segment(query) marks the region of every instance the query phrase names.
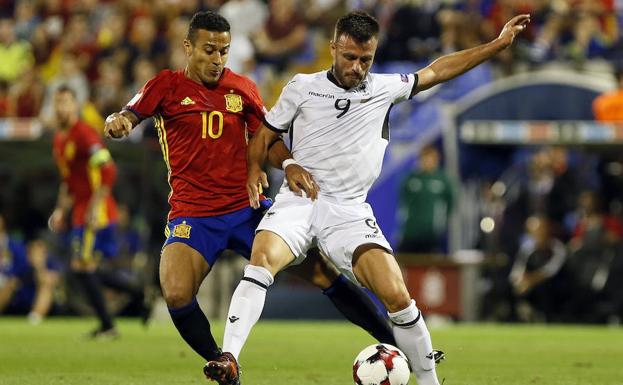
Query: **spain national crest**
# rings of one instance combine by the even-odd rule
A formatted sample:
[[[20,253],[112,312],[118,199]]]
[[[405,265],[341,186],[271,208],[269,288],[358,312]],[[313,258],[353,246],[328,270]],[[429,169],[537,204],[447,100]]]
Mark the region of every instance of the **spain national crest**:
[[[226,103],[226,106],[225,106],[227,110],[235,113],[243,110],[243,103],[242,98],[240,95],[231,93],[233,94],[226,94],[224,95]]]
[[[190,225],[186,224],[186,221],[181,222],[183,223],[174,226],[173,232],[173,236],[176,237],[189,239],[190,237],[190,232],[192,227]]]

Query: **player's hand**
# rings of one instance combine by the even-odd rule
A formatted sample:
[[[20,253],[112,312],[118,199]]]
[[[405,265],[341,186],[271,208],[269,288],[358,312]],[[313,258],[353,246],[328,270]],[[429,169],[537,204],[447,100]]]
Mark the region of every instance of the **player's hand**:
[[[247,189],[249,197],[250,206],[255,209],[260,208],[260,203],[259,196],[262,191],[262,188],[268,188],[269,186],[266,173],[262,169],[258,168],[249,168],[248,173],[247,185]]]
[[[104,130],[106,137],[111,138],[121,138],[129,135],[129,134],[132,129],[132,123],[127,117],[120,113],[116,112],[107,117],[105,121],[105,126]]]
[[[290,164],[285,169],[285,175],[289,186],[292,191],[297,194],[302,194],[302,190],[312,200],[316,199],[320,190],[312,175],[306,170],[298,164]]]
[[[56,232],[60,232],[65,229],[64,228],[65,223],[64,220],[64,214],[62,209],[58,208],[56,208],[51,215],[48,221],[48,226],[51,231]]]
[[[522,14],[512,18],[511,20],[506,23],[498,38],[503,42],[505,48],[511,45],[517,35],[525,29],[530,21],[530,14]]]

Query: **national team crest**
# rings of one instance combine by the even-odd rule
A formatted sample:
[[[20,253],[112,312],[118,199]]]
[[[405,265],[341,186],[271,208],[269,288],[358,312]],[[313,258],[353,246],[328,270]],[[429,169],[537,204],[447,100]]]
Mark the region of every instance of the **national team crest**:
[[[227,110],[235,113],[243,110],[243,103],[242,98],[240,95],[231,93],[233,94],[226,94],[224,95],[226,103],[226,106],[225,106]]]
[[[190,237],[190,232],[192,227],[189,225],[184,221],[182,223],[174,226],[173,232],[173,236],[175,237],[189,239]]]

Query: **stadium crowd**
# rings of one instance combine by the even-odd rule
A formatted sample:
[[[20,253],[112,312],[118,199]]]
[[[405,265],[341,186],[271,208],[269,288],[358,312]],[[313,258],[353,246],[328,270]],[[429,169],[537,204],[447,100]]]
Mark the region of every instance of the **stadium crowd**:
[[[514,48],[499,55],[494,64],[497,76],[506,76],[518,70],[536,68],[556,60],[570,63],[579,71],[592,60],[623,61],[623,42],[619,28],[623,7],[613,0],[266,0],[175,0],[165,1],[127,0],[0,0],[0,118],[36,118],[47,128],[55,126],[52,101],[55,90],[64,85],[72,87],[82,105],[82,117],[94,127],[103,127],[103,117],[115,112],[136,93],[139,88],[163,68],[181,69],[186,61],[181,41],[185,38],[190,17],[199,9],[218,10],[232,25],[232,48],[227,66],[256,80],[268,106],[272,105],[285,82],[296,72],[309,72],[328,67],[331,59],[324,48],[337,18],[351,8],[365,8],[380,21],[382,33],[376,60],[380,64],[408,61],[428,63],[439,55],[475,46],[496,37],[506,20],[517,13],[530,13],[533,20]],[[497,195],[489,185],[482,194],[489,199],[482,212],[506,218],[497,242],[510,257],[503,268],[494,270],[495,296],[501,297],[506,310],[485,309],[485,315],[495,319],[537,319],[567,321],[606,321],[623,316],[620,281],[613,278],[623,273],[623,200],[622,160],[615,155],[598,160],[592,169],[576,170],[582,162],[562,148],[546,148],[529,155],[528,160],[509,172],[521,173],[514,197]],[[49,288],[57,283],[58,264],[36,257],[46,250],[33,240],[28,248],[15,246],[23,261],[32,261],[27,282]],[[147,232],[133,236],[125,274],[133,274],[145,265],[144,259],[132,263],[139,253],[136,244]],[[153,142],[156,133],[149,121],[145,130],[131,138],[136,141]],[[29,232],[12,225],[20,223],[15,212],[8,216],[6,227],[21,235]],[[0,226],[0,270],[10,244],[2,238],[5,226]],[[46,311],[48,305],[26,310],[36,322]],[[0,202],[0,214],[13,202]],[[160,244],[159,231],[154,231],[153,244]],[[0,310],[5,306],[0,292]],[[28,233],[29,240],[39,237]],[[531,310],[523,310],[527,301]]]

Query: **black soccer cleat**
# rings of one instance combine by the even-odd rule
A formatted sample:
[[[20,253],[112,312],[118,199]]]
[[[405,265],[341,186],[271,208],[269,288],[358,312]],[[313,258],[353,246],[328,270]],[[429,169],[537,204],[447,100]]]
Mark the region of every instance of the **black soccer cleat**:
[[[240,385],[240,378],[239,380],[240,370],[237,361],[231,353],[225,352],[215,359],[207,362],[203,369],[206,378],[210,380],[215,381],[220,385]]]
[[[114,340],[119,338],[120,336],[119,332],[114,328],[109,328],[105,329],[101,328],[96,329],[88,333],[85,337],[90,339],[97,340]]]

